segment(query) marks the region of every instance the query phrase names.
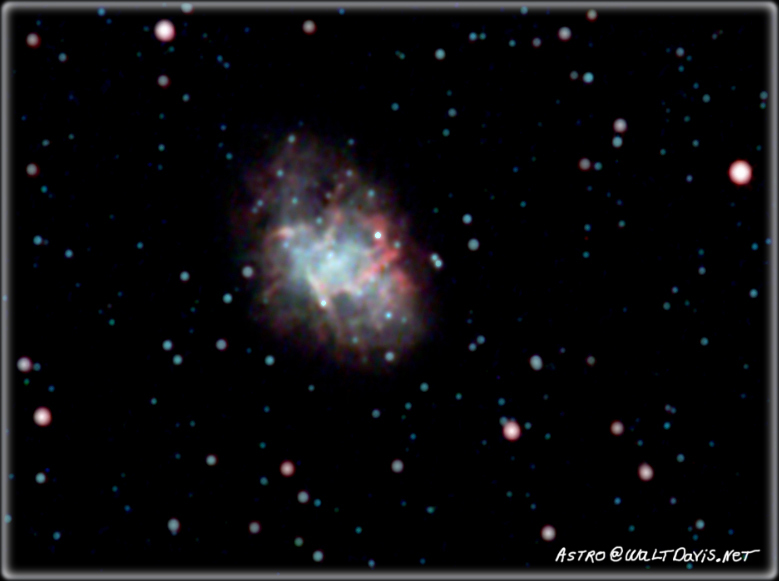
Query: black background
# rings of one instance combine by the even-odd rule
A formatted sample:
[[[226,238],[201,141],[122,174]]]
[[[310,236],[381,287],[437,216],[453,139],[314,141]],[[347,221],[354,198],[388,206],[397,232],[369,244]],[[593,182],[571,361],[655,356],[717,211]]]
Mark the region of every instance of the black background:
[[[12,218],[11,361],[27,355],[41,367],[28,374],[11,371],[10,498],[13,567],[40,568],[218,567],[370,570],[453,568],[559,570],[583,566],[553,564],[559,549],[761,549],[747,563],[695,565],[694,569],[744,570],[766,564],[766,277],[767,111],[759,94],[768,89],[766,12],[754,11],[645,12],[601,8],[592,23],[585,10],[467,11],[291,9],[229,12],[199,7],[185,15],[177,4],[156,12],[96,5],[88,10],[15,9],[10,17]],[[240,277],[229,206],[259,143],[279,141],[299,124],[343,146],[350,138],[363,171],[393,184],[417,242],[441,255],[445,267],[435,274],[427,340],[388,373],[347,373],[258,327],[248,315],[256,288]],[[728,166],[744,158],[755,168],[752,184],[739,188],[728,180]],[[151,32],[159,18],[172,19],[178,36],[163,46]],[[519,442],[503,440],[500,417],[516,418],[524,428]],[[29,419],[41,404],[53,410],[53,425],[41,429]],[[612,147],[613,121],[621,116],[629,123],[621,149]],[[297,474],[285,480],[278,466],[287,457],[297,462]],[[636,477],[642,461],[656,470],[651,483]],[[582,156],[603,164],[601,170],[579,171]],[[654,562],[650,568],[682,570],[686,564]],[[33,30],[43,41],[34,51],[24,41]],[[539,533],[549,523],[558,533],[548,544]],[[546,368],[536,373],[527,362],[541,354]],[[626,434],[614,437],[608,426],[619,418]],[[556,38],[561,25],[573,29],[570,42]],[[394,457],[406,463],[402,475],[389,470]],[[176,537],[166,527],[173,516],[182,523]],[[307,18],[317,22],[315,35],[302,33]],[[295,496],[307,489],[313,501],[301,506]],[[42,169],[34,179],[24,173],[32,161]],[[156,85],[160,73],[172,79],[167,90]],[[226,352],[213,347],[220,336],[229,340]],[[481,334],[486,341],[473,352],[467,347]],[[263,526],[259,535],[248,534],[253,519]],[[217,466],[206,466],[205,455],[217,454]]]

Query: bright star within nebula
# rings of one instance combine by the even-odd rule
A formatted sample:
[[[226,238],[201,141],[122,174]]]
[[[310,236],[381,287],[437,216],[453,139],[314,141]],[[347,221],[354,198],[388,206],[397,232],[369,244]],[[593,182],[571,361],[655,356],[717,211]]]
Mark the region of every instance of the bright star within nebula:
[[[236,232],[248,266],[256,273],[256,316],[258,321],[305,350],[328,353],[341,363],[390,365],[398,362],[423,336],[428,273],[433,269],[407,233],[408,224],[395,207],[390,189],[365,180],[347,149],[339,149],[311,136],[291,134],[246,173],[246,187],[235,209]],[[435,254],[435,266],[440,267],[440,258]]]

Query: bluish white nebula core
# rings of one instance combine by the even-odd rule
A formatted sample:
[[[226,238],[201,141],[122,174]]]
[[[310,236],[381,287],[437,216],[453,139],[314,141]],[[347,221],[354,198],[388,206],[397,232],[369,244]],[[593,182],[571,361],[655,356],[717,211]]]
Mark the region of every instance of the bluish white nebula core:
[[[281,335],[301,345],[325,350],[341,361],[350,361],[360,365],[373,362],[396,363],[425,333],[424,293],[429,292],[428,276],[433,267],[407,233],[407,223],[393,203],[390,190],[365,181],[348,151],[329,146],[313,136],[293,134],[284,139],[271,155],[247,172],[245,197],[236,204],[236,232],[250,265],[259,272],[257,294],[257,318]]]

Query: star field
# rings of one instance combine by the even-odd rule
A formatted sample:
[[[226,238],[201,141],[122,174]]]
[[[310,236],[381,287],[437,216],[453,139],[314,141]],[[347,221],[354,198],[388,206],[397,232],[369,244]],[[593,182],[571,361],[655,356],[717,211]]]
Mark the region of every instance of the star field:
[[[776,563],[767,524],[775,450],[769,439],[775,408],[776,222],[768,203],[776,203],[776,81],[770,77],[776,8],[753,5],[704,8],[528,5],[366,8],[355,5],[207,5],[196,3],[4,6],[4,223],[3,546],[6,571],[85,573],[196,572],[222,579],[241,572],[317,574],[565,574],[704,573],[748,578]],[[744,563],[687,559],[602,561],[556,560],[562,552],[610,551],[617,546],[637,551],[754,551]]]

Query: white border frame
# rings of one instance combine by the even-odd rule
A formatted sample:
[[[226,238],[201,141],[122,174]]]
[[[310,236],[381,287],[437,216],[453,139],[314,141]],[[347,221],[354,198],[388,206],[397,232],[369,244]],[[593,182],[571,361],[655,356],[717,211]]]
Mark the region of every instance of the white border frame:
[[[770,328],[767,332],[769,392],[768,403],[769,439],[768,470],[773,486],[769,489],[768,508],[768,547],[775,547],[768,556],[769,568],[757,573],[734,570],[721,573],[670,570],[651,572],[641,569],[632,575],[623,569],[613,573],[593,568],[593,573],[561,573],[526,570],[499,573],[459,572],[455,569],[425,573],[415,570],[384,573],[373,571],[329,573],[288,570],[234,573],[203,573],[203,568],[170,573],[159,570],[139,570],[128,573],[83,570],[62,574],[34,571],[19,573],[9,569],[8,559],[10,542],[8,524],[2,521],[2,575],[8,579],[134,579],[140,577],[151,579],[266,579],[282,577],[304,579],[361,579],[367,577],[378,579],[526,579],[541,577],[545,579],[660,579],[683,576],[687,579],[774,579],[777,575],[777,512],[777,447],[779,443],[777,424],[777,402],[779,395],[777,376],[777,250],[779,245],[777,195],[777,97],[779,93],[777,85],[777,6],[771,2],[713,2],[709,4],[694,2],[547,2],[349,2],[343,2],[190,2],[197,12],[235,9],[264,11],[277,9],[286,12],[305,10],[319,12],[338,9],[383,10],[414,9],[436,11],[484,11],[500,9],[514,11],[526,6],[530,11],[612,10],[617,6],[626,12],[654,10],[721,11],[733,10],[740,12],[766,10],[769,33],[768,57],[770,76],[768,111],[769,136],[766,158],[773,161],[767,174],[768,208],[768,229],[772,243],[768,249],[768,269],[766,284]],[[181,1],[167,3],[134,2],[8,2],[2,8],[2,98],[2,119],[2,204],[0,208],[2,219],[2,300],[1,325],[2,357],[0,361],[2,372],[2,482],[2,515],[9,514],[9,441],[10,435],[9,398],[10,374],[13,367],[8,350],[13,298],[10,294],[10,234],[9,229],[10,141],[7,129],[10,125],[9,110],[10,91],[9,40],[12,36],[9,25],[9,12],[36,6],[41,11],[66,8],[95,9],[99,6],[107,9],[142,10],[164,14],[181,13]]]

